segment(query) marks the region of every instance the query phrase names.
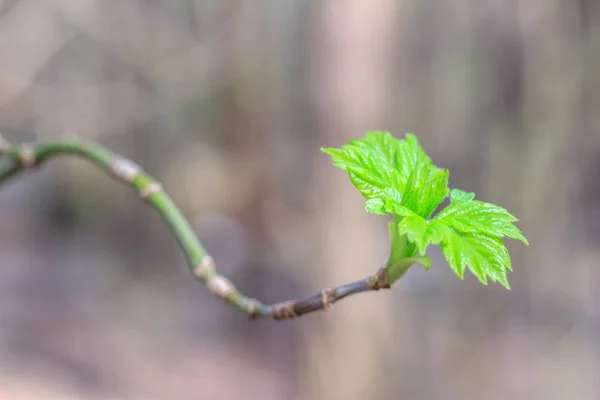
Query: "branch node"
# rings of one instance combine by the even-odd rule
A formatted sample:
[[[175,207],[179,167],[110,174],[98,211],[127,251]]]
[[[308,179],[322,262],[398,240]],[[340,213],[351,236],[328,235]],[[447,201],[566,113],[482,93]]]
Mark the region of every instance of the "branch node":
[[[33,146],[29,144],[24,144],[20,146],[19,153],[19,162],[22,168],[25,170],[33,168],[36,166],[36,159],[35,150]]]
[[[150,197],[155,194],[162,191],[162,185],[158,182],[154,182],[150,183],[145,186],[141,189],[140,194],[141,198],[146,202],[149,201]]]
[[[203,279],[205,278],[205,275],[209,270],[214,269],[214,262],[213,258],[209,255],[205,255],[198,266],[193,270],[193,274],[198,278]]]
[[[140,167],[132,161],[126,158],[118,157],[113,162],[110,167],[113,174],[116,178],[121,180],[130,185],[141,171]]]
[[[386,267],[381,267],[374,276],[378,279],[377,280],[368,282],[373,290],[388,289],[391,287],[387,280],[387,271]]]
[[[323,306],[323,310],[326,311],[330,308],[331,304],[331,301],[329,293],[330,289],[325,289],[321,291],[321,301]]]
[[[250,319],[255,319],[258,315],[258,308],[260,307],[261,303],[258,301],[254,299],[248,299],[247,306],[247,312]]]
[[[299,316],[294,310],[294,301],[288,301],[274,305],[271,314],[272,318],[276,320],[291,319]]]
[[[236,292],[235,286],[227,279],[220,275],[213,275],[207,279],[206,283],[206,287],[212,292],[218,296],[224,298],[232,293]]]

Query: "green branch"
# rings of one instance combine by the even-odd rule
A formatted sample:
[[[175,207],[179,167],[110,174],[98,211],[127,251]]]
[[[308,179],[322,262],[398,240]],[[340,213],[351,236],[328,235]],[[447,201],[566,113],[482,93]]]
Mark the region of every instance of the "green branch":
[[[294,318],[318,310],[324,310],[337,301],[348,296],[362,292],[390,288],[386,267],[381,268],[373,275],[359,281],[324,290],[308,298],[272,304],[265,304],[241,294],[230,281],[216,272],[213,259],[202,245],[186,219],[163,189],[160,183],[146,173],[135,163],[112,152],[97,144],[83,142],[77,139],[58,139],[46,142],[18,145],[11,145],[0,136],[0,156],[8,162],[0,166],[0,184],[24,171],[36,169],[53,157],[67,155],[80,157],[107,172],[110,176],[134,189],[148,205],[154,208],[170,228],[185,255],[191,273],[198,279],[214,294],[236,308],[244,312],[251,318],[262,317],[278,320]]]

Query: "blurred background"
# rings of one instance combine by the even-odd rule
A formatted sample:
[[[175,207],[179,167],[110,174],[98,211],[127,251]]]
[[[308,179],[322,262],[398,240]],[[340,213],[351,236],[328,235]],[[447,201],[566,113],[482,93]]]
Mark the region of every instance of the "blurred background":
[[[391,290],[350,297],[328,311],[285,322],[253,321],[216,299],[191,276],[173,237],[155,213],[130,192],[81,160],[60,159],[0,187],[0,398],[9,400],[52,399],[544,399],[600,399],[600,247],[600,2],[593,0],[429,0],[332,1],[0,0],[0,131],[11,142],[26,142],[73,134],[96,141],[138,162],[161,182],[191,222],[223,273],[249,296],[272,302],[301,297],[374,273],[387,257],[387,218],[365,214],[363,200],[342,171],[333,167],[319,147],[340,145],[371,130],[388,130],[398,137],[413,131],[436,164],[451,170],[451,186],[477,192],[479,199],[502,205],[516,215],[531,247],[509,241],[515,272],[509,274],[511,293],[496,284],[484,288],[471,274],[462,281],[453,275],[436,249],[430,271],[415,267]]]

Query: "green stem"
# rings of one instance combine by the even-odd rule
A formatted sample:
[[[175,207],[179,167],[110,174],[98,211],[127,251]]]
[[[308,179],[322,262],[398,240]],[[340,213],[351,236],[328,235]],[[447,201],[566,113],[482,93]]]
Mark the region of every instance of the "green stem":
[[[318,310],[325,310],[333,303],[347,296],[367,291],[389,288],[390,284],[385,267],[380,268],[376,273],[361,280],[322,291],[305,299],[295,300],[272,304],[265,304],[241,294],[230,281],[216,272],[213,259],[202,245],[188,222],[158,182],[133,162],[97,144],[83,142],[77,139],[58,139],[46,142],[20,145],[11,145],[0,137],[0,156],[4,156],[7,162],[0,165],[0,184],[22,172],[39,167],[46,161],[57,156],[67,155],[79,157],[99,167],[113,177],[135,190],[147,204],[153,207],[169,227],[185,255],[191,273],[197,278],[214,294],[236,308],[248,314],[251,318],[264,317],[278,320],[297,317]]]

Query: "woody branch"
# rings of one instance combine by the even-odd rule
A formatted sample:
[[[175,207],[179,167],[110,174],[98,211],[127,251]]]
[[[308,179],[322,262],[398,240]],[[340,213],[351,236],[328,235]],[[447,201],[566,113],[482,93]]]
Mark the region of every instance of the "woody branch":
[[[375,274],[358,281],[323,290],[312,296],[303,299],[293,300],[272,304],[264,304],[243,294],[226,278],[217,273],[213,259],[200,242],[190,225],[159,182],[145,172],[134,162],[114,153],[102,146],[94,143],[87,143],[77,139],[58,139],[44,142],[16,145],[11,144],[0,136],[0,155],[6,162],[0,165],[0,184],[22,172],[35,170],[51,158],[66,155],[79,157],[99,167],[115,179],[130,187],[138,193],[145,203],[153,207],[170,228],[185,256],[192,275],[198,279],[214,294],[229,304],[244,312],[251,318],[263,317],[278,320],[295,318],[317,310],[326,310],[337,301],[351,295],[363,292],[389,288],[385,267],[380,268]]]

